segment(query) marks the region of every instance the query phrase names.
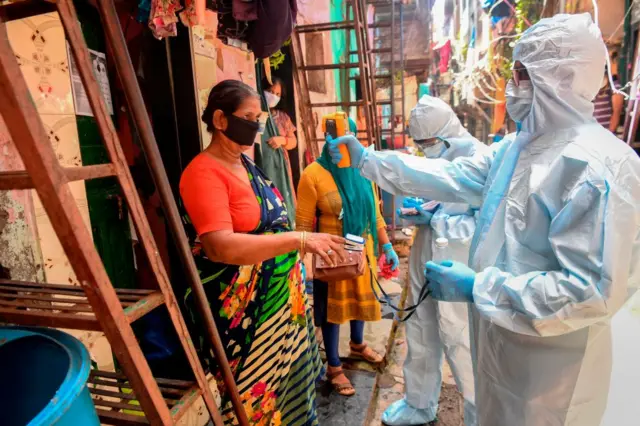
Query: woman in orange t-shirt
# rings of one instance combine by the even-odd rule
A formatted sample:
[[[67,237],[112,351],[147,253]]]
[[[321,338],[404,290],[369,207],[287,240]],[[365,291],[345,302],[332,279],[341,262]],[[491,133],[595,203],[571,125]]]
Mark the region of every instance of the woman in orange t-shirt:
[[[212,136],[211,144],[188,165],[181,178],[180,193],[187,214],[185,224],[191,237],[195,260],[247,414],[253,424],[316,425],[315,382],[323,372],[315,338],[315,332],[308,308],[301,269],[299,251],[319,254],[332,264],[344,257],[344,238],[317,233],[292,232],[286,205],[277,189],[243,152],[253,146],[259,127],[259,117],[262,113],[259,96],[252,88],[238,81],[227,80],[218,84],[212,89],[202,118]],[[220,377],[199,319],[192,292],[186,292],[184,299],[193,328],[200,335],[194,338],[216,377]],[[228,395],[222,392],[222,411],[226,423],[237,424]]]

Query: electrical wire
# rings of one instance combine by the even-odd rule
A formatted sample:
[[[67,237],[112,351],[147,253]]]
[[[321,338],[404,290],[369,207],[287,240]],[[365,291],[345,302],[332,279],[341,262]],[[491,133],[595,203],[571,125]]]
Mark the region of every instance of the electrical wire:
[[[490,46],[491,45],[503,39],[510,39],[517,38],[521,35],[517,34],[513,34],[511,35],[504,35],[496,38],[490,42]]]
[[[471,78],[471,79],[474,84],[474,86],[478,88],[484,97],[494,104],[503,104],[504,102],[505,101],[500,101],[488,95],[483,89],[480,84],[478,80],[473,78],[474,77],[472,73]]]

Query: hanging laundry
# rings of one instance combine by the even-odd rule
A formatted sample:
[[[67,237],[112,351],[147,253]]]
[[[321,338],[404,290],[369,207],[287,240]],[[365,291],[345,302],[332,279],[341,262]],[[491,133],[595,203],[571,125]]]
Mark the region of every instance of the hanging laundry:
[[[234,18],[234,4],[243,2],[239,0],[216,0],[216,6],[218,17],[218,23],[217,36],[224,44],[229,44],[229,39],[244,41],[246,41],[249,29],[249,22],[239,21]]]
[[[162,39],[166,37],[177,35],[177,26],[178,18],[176,13],[182,9],[182,7],[179,0],[151,0],[151,11],[148,24],[154,36],[158,39]]]
[[[437,50],[440,58],[439,65],[439,69],[440,73],[446,73],[449,68],[449,64],[451,57],[452,49],[450,40],[446,40],[443,44],[434,48],[434,50]]]
[[[151,8],[151,0],[140,0],[138,4],[138,11],[136,17],[136,19],[139,23],[148,22],[150,14]]]
[[[182,23],[186,26],[203,25],[205,18],[205,8],[206,10],[205,0],[185,0],[185,6],[184,10],[180,14],[180,19]]]
[[[491,16],[491,24],[493,28],[500,23],[503,19],[515,16],[515,0],[482,0],[481,6],[483,10]]]
[[[258,4],[257,11],[258,20],[252,22],[247,39],[251,50],[252,50],[257,58],[267,58],[280,49],[284,42],[288,40],[291,35],[296,20],[297,12],[297,5],[296,0],[255,0]]]
[[[232,10],[233,18],[238,21],[254,21],[258,19],[258,0],[234,0],[232,3]]]

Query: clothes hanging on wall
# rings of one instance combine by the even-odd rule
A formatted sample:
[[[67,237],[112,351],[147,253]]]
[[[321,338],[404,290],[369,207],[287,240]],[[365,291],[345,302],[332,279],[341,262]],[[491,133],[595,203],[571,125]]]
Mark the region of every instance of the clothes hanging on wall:
[[[296,20],[297,12],[297,5],[296,0],[256,0],[257,5],[257,19],[251,23],[247,40],[251,49],[257,58],[267,58],[280,49],[283,44],[291,35]],[[241,0],[234,0],[240,3]]]
[[[447,40],[443,45],[434,49],[438,51],[440,60],[439,61],[439,69],[440,73],[444,73],[448,71],[449,67],[449,60],[450,62],[452,52],[451,41]]]
[[[233,39],[247,42],[257,58],[266,58],[278,51],[283,44],[291,35],[297,14],[297,5],[296,0],[256,0],[252,1],[234,0],[217,0],[216,5],[218,16],[218,38],[229,45],[229,39]]]
[[[249,22],[236,20],[233,15],[233,3],[244,3],[238,0],[216,0],[216,8],[218,16],[218,23],[217,36],[223,43],[228,44],[229,42],[229,38],[244,41],[246,41],[246,39],[249,27]],[[249,4],[256,4],[256,2],[248,3]]]
[[[148,25],[154,36],[158,39],[177,35],[177,26],[178,18],[176,13],[182,9],[182,7],[179,0],[152,0]]]

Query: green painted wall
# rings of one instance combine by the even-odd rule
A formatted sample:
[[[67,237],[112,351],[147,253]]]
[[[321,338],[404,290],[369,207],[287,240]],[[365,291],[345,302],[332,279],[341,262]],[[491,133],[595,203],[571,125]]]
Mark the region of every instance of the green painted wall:
[[[347,41],[347,31],[330,31],[333,57],[333,63],[358,62],[358,55],[348,55],[349,51],[357,50],[356,40],[354,31],[348,31],[349,35],[349,39]],[[349,79],[350,76],[358,75],[359,71],[356,67],[348,70],[334,70],[336,99],[342,101],[355,100],[355,81]],[[330,7],[330,22],[340,22],[346,20],[346,4],[344,0],[331,0]],[[349,19],[353,19],[353,14],[350,13]]]

